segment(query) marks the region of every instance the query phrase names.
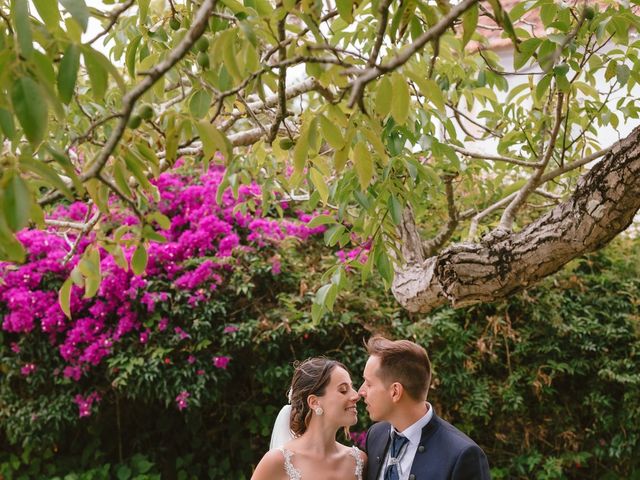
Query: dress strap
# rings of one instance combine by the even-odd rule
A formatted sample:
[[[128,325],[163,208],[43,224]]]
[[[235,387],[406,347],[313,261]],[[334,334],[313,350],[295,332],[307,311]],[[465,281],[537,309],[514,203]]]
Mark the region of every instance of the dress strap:
[[[363,470],[364,464],[363,459],[357,446],[353,446],[351,452],[352,456],[355,458],[356,464],[355,472],[356,480],[362,480]]]
[[[302,480],[301,473],[293,466],[291,462],[291,458],[294,454],[292,451],[288,450],[283,447],[277,447],[282,453],[284,457],[284,467],[287,474],[289,480]]]

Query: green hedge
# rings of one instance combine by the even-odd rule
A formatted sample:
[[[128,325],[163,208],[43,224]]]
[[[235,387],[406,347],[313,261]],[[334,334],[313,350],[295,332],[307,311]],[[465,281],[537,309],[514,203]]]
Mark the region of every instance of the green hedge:
[[[333,255],[312,242],[282,251],[282,272],[274,277],[269,267],[269,255],[246,254],[215,301],[191,308],[185,301],[180,320],[200,342],[209,336],[231,360],[226,370],[199,380],[185,362],[172,356],[170,368],[164,368],[162,348],[140,350],[138,342],[124,343],[104,368],[82,382],[104,394],[91,416],[80,418],[65,386],[1,381],[0,410],[14,412],[13,417],[0,413],[0,476],[7,478],[192,478],[247,479],[267,447],[272,421],[285,398],[294,360],[324,353],[349,365],[356,384],[366,359],[362,342],[372,333],[412,339],[427,347],[436,373],[430,399],[439,413],[474,438],[487,451],[494,478],[570,479],[640,478],[640,318],[639,241],[619,240],[605,250],[579,260],[546,282],[505,302],[456,310],[444,308],[428,315],[409,314],[399,309],[390,293],[373,284],[356,285],[337,301],[334,312],[315,323],[310,318],[311,293],[320,283],[320,274]],[[173,398],[183,384],[191,388],[188,407],[180,412]],[[48,350],[46,339],[34,339],[33,348],[54,363],[56,352]],[[363,408],[356,430],[365,430],[369,423]],[[47,419],[35,426],[29,421],[34,414]],[[220,333],[225,324],[237,326],[236,332]],[[3,339],[1,355],[7,358],[9,345]]]

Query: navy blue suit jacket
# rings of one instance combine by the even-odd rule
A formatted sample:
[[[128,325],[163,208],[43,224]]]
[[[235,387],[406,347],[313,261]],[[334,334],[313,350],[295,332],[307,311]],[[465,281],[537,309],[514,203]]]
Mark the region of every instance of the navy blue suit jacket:
[[[491,480],[487,457],[477,444],[463,433],[434,414],[428,424],[423,428],[420,442],[411,467],[410,480]],[[387,450],[390,443],[390,424],[386,422],[379,422],[369,429],[366,440],[366,450],[368,458],[367,480],[377,480],[385,460]]]

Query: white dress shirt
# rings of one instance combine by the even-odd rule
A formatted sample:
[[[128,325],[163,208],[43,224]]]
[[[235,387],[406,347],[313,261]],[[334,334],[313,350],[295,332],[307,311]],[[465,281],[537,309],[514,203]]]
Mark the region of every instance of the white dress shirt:
[[[405,447],[400,452],[398,465],[399,477],[400,480],[408,480],[415,455],[419,446],[420,441],[423,428],[427,425],[433,416],[433,407],[427,402],[428,409],[427,413],[416,422],[400,433],[392,426],[389,433],[390,437],[390,441],[393,434],[399,434],[405,436],[409,441]],[[391,451],[389,447],[379,476],[379,480],[384,480],[384,474],[388,465]]]

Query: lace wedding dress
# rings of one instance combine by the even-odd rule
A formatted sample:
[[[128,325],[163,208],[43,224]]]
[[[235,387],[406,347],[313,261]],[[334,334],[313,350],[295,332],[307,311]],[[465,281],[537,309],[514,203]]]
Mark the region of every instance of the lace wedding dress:
[[[295,468],[291,462],[291,458],[294,454],[293,452],[282,447],[278,447],[284,456],[285,462],[284,466],[289,480],[303,480],[300,472]],[[364,463],[360,451],[357,447],[353,446],[350,453],[355,458],[355,480],[362,480],[363,469]]]

